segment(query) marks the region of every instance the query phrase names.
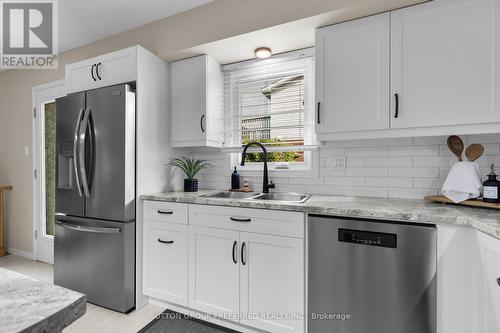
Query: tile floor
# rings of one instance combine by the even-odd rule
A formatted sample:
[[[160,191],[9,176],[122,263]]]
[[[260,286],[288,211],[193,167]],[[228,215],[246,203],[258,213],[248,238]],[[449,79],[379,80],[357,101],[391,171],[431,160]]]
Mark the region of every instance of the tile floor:
[[[133,333],[137,332],[154,318],[157,314],[162,312],[164,309],[150,304],[140,309],[127,314],[122,314],[117,312],[102,308],[93,304],[87,303],[87,311],[84,315],[63,331],[65,333]],[[11,255],[0,257],[0,267],[12,270],[42,281],[53,282],[53,269],[51,265]]]

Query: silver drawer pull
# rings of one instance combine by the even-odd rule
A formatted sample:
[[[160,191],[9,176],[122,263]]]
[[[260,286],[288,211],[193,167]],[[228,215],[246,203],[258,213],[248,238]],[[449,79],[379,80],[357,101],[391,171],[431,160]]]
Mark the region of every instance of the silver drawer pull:
[[[172,240],[168,240],[166,241],[159,238],[158,237],[158,242],[165,244],[172,244],[175,242]]]
[[[242,218],[244,219],[240,218],[230,217],[231,222],[232,221],[239,222],[251,222],[251,219],[249,218]]]
[[[157,212],[158,214],[171,215],[173,214],[173,211],[169,211],[157,210]]]

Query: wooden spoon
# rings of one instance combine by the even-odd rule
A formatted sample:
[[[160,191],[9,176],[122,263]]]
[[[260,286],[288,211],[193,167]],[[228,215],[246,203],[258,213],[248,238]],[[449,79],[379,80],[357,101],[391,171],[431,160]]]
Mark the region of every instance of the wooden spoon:
[[[465,155],[470,162],[471,160],[471,162],[476,160],[482,156],[484,152],[484,146],[480,144],[472,144],[468,146],[465,151]]]
[[[449,137],[448,136],[447,143],[448,147],[451,152],[455,155],[456,155],[459,161],[462,161],[462,155],[464,150],[464,146],[463,142],[460,137],[453,135]]]

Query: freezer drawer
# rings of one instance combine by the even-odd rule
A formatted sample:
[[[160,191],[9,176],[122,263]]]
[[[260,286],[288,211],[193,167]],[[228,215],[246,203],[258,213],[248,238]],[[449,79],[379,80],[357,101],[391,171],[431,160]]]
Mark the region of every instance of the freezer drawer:
[[[388,222],[311,216],[309,222],[309,274],[308,278],[309,292],[309,333],[403,333],[436,333],[437,299],[436,293],[437,249],[436,230],[434,226],[407,225]]]
[[[124,223],[64,216],[56,216],[54,272],[54,284],[62,286],[86,294],[88,302],[92,303],[121,312],[127,312],[135,307],[135,286],[134,282],[135,272],[135,222]]]

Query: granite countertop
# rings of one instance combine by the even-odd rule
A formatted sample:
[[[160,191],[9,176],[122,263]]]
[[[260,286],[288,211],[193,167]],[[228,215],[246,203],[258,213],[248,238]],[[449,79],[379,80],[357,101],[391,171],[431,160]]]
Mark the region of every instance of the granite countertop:
[[[22,274],[5,269],[0,268],[0,332],[10,333],[19,332],[59,332],[84,314],[86,310],[86,296],[77,292],[45,282],[38,281]]]
[[[220,191],[210,190],[203,190],[195,193],[175,192],[142,195],[140,199],[147,200],[199,204],[235,207],[295,211],[313,214],[380,219],[408,222],[437,224],[442,223],[461,225],[469,225],[500,240],[500,212],[488,209],[466,207],[462,206],[437,204],[423,200],[407,199],[395,199],[337,196],[313,195],[304,203],[290,203],[275,201],[264,201],[244,199],[209,198],[203,196]]]

